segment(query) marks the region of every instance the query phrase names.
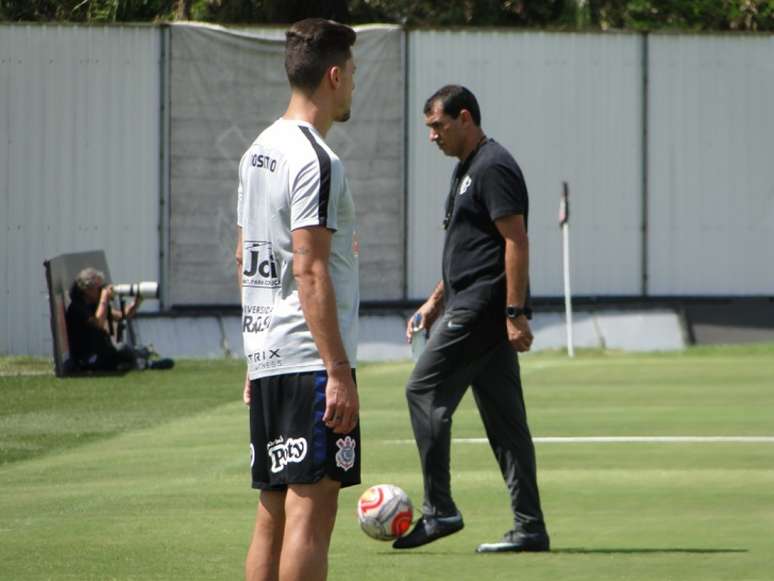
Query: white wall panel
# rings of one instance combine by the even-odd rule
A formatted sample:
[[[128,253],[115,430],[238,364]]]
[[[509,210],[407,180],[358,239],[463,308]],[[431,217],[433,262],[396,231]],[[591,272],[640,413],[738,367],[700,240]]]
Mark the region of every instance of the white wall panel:
[[[169,304],[174,306],[239,304],[239,293],[233,277],[233,257],[236,226],[236,195],[239,159],[255,137],[285,111],[289,94],[284,62],[284,30],[254,28],[250,34],[216,27],[183,24],[170,27],[170,194],[171,202],[170,235]],[[343,162],[356,205],[360,240],[360,296],[365,300],[394,300],[402,298],[404,287],[404,82],[403,31],[393,26],[357,27],[358,37],[353,52],[357,67],[351,121],[333,126],[325,139]]]
[[[409,94],[407,114],[409,119],[409,297],[424,298],[439,278],[443,234],[440,223],[453,163],[428,142],[421,111],[426,98],[445,83],[461,83],[472,90],[481,104],[483,130],[511,151],[524,172],[530,196],[531,277],[533,294],[542,296],[562,294],[560,231],[556,222],[562,180],[570,183],[572,212],[571,229],[573,291],[578,294],[613,295],[639,294],[641,285],[640,205],[642,186],[642,82],[641,77],[642,39],[634,35],[605,34],[601,35],[473,31],[418,31],[409,33]]]
[[[660,295],[741,295],[774,293],[774,76],[774,36],[681,36],[655,35],[650,38],[650,92],[649,173],[650,177],[649,246],[650,293]]]
[[[146,279],[159,277],[159,141],[160,33],[158,28],[0,25],[0,353],[50,355],[51,345],[43,261],[57,254],[103,248],[106,253],[114,280]]]

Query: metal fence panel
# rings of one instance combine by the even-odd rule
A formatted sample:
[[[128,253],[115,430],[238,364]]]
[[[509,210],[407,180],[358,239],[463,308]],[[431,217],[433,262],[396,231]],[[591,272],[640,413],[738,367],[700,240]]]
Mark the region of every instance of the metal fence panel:
[[[114,279],[156,279],[159,274],[158,222],[159,218],[159,29],[147,27],[100,27],[21,25],[0,25],[0,246],[0,353],[48,355],[52,352],[43,264],[44,259],[58,254],[102,248],[106,252]]]
[[[660,295],[771,295],[774,290],[774,118],[774,36],[715,36],[653,35],[650,39],[650,86],[649,175],[650,184],[649,247],[650,294]]]
[[[171,28],[170,94],[171,98],[170,189],[171,193],[169,303],[174,306],[239,304],[239,291],[235,282],[236,198],[239,159],[256,136],[285,112],[289,91],[284,65],[284,38],[273,29],[233,30],[197,25],[176,25]],[[404,77],[402,51],[403,31],[393,26],[358,27],[358,38],[353,50],[357,68],[351,120],[333,126],[325,139],[342,160],[357,208],[360,243],[360,275],[361,297],[366,300],[393,300],[403,298],[404,153]]]
[[[572,201],[571,235],[573,291],[579,294],[610,295],[639,294],[641,286],[641,255],[640,212],[642,185],[642,39],[636,35],[527,33],[504,31],[416,31],[409,34],[409,65],[408,134],[409,152],[409,295],[413,298],[425,298],[440,276],[443,205],[453,164],[428,143],[422,115],[423,100],[447,82],[464,84],[476,94],[482,108],[482,126],[487,134],[509,148],[523,170],[530,195],[531,282],[534,295],[560,295],[562,291],[561,248],[557,217],[562,180],[569,181]]]

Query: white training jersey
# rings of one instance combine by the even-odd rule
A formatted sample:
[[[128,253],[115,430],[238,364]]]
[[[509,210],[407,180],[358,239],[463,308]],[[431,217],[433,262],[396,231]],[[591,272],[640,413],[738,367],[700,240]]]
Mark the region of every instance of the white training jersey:
[[[243,249],[242,296],[242,325],[244,348],[250,379],[288,373],[324,370],[324,365],[302,312],[296,282],[293,276],[292,230],[305,227],[323,226],[333,231],[329,264],[329,272],[335,291],[339,328],[349,361],[355,368],[357,341],[359,297],[358,276],[358,248],[354,205],[341,162],[310,123],[293,120],[279,119],[260,134],[241,159],[239,170],[238,223],[242,229]]]

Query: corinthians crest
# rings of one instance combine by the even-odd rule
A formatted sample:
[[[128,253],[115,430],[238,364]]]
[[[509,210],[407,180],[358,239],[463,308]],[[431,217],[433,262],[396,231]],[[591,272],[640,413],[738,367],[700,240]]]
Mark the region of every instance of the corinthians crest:
[[[339,438],[336,442],[336,444],[339,449],[335,455],[336,465],[343,470],[347,471],[353,467],[355,463],[356,454],[355,450],[356,442],[352,437],[348,436],[344,438]]]

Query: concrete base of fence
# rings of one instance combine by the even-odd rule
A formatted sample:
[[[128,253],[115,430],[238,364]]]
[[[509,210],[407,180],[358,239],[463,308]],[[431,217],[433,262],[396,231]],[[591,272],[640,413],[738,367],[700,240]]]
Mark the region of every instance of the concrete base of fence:
[[[670,351],[683,349],[686,345],[685,334],[680,318],[676,312],[664,309],[635,311],[601,310],[576,312],[574,319],[574,343],[576,348],[604,348],[628,351]],[[243,357],[239,317],[211,315],[198,317],[165,317],[139,318],[134,322],[138,343],[152,346],[165,357]],[[389,361],[410,359],[410,349],[405,340],[405,319],[398,315],[365,315],[360,319],[360,337],[358,357],[360,361]],[[557,313],[535,314],[532,326],[535,337],[533,350],[565,349],[566,345],[564,315]]]

